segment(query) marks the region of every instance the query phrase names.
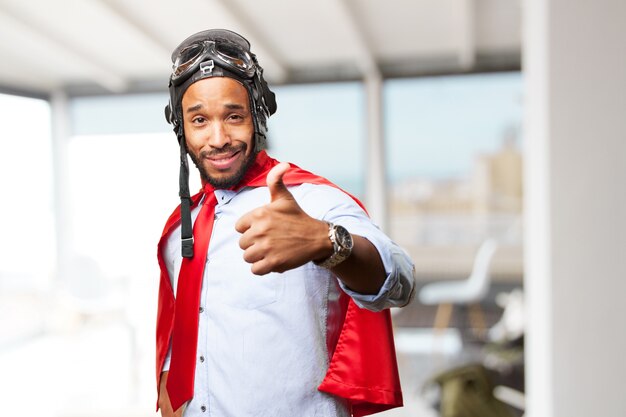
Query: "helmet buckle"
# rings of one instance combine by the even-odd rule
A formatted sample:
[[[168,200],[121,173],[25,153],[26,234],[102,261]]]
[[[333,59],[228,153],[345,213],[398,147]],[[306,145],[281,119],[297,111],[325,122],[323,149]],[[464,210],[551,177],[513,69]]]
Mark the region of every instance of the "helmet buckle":
[[[214,62],[213,60],[209,60],[200,64],[199,68],[201,72],[202,76],[211,75],[214,68]]]

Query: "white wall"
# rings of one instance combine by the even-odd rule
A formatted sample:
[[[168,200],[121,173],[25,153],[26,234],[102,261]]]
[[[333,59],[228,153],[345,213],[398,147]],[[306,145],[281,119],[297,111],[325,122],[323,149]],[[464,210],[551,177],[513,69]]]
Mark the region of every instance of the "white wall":
[[[525,43],[524,54],[527,108],[526,131],[527,138],[526,191],[526,283],[529,317],[527,348],[527,410],[530,417],[626,416],[626,34],[626,3],[622,0],[589,1],[547,0],[526,0],[525,5]]]

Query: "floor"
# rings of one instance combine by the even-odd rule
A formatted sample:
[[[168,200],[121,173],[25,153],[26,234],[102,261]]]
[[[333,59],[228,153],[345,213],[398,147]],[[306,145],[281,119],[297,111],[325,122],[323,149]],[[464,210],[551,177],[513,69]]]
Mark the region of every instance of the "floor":
[[[2,415],[12,415],[40,417],[143,417],[154,416],[153,380],[152,363],[138,363],[140,369],[136,373],[130,372],[131,345],[129,335],[124,327],[117,325],[109,325],[83,329],[77,334],[65,334],[38,336],[22,344],[0,351],[0,366],[5,377],[0,380],[0,391],[7,400]],[[437,415],[422,398],[421,387],[425,380],[445,364],[448,354],[432,356],[430,349],[440,344],[443,352],[452,352],[461,347],[453,334],[448,335],[438,342],[426,331],[405,329],[397,333],[398,360],[404,393],[405,407],[379,414],[383,416],[433,417]]]
[[[2,415],[15,415],[29,417],[157,417],[154,411],[155,399],[153,381],[152,323],[144,324],[130,327],[114,316],[96,320],[75,319],[71,321],[44,317],[45,327],[32,323],[42,323],[42,317],[29,316],[29,308],[21,308],[20,315],[2,324],[22,329],[30,328],[31,332],[23,331],[18,340],[8,341],[0,338],[0,366],[4,377],[0,379],[0,391],[4,399]],[[433,310],[420,305],[400,311],[395,318],[396,347],[404,394],[405,407],[377,414],[390,417],[434,417],[438,414],[429,404],[437,398],[432,396],[432,390],[423,390],[430,377],[468,357],[468,349],[462,342],[461,333],[454,328],[435,336],[431,328],[420,326],[426,322],[431,323]],[[136,343],[140,339],[145,343]]]

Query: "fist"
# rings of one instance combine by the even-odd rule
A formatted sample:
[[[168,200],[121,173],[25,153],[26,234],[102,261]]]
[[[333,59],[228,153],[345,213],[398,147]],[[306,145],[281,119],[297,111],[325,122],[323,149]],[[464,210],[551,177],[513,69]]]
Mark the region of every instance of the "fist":
[[[272,272],[283,272],[300,266],[312,260],[325,258],[332,250],[332,246],[328,237],[328,224],[308,216],[300,207],[291,193],[283,182],[283,177],[290,167],[288,163],[280,163],[271,169],[267,176],[267,184],[270,195],[270,203],[255,209],[241,217],[234,226],[241,235],[239,245],[244,251],[243,259],[251,265],[251,270],[254,274],[263,275]]]

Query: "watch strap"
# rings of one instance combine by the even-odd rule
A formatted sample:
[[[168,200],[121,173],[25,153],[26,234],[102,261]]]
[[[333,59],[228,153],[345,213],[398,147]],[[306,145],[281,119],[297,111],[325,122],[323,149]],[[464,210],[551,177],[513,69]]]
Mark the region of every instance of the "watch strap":
[[[327,222],[329,226],[329,230],[328,235],[333,245],[333,254],[324,260],[318,262],[314,262],[319,266],[328,269],[334,268],[335,267],[347,259],[350,254],[353,246],[347,247],[342,246],[338,240],[337,235],[337,229],[342,227],[329,222]]]

